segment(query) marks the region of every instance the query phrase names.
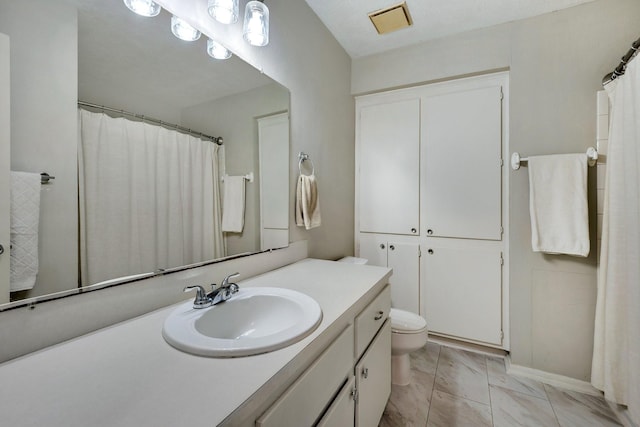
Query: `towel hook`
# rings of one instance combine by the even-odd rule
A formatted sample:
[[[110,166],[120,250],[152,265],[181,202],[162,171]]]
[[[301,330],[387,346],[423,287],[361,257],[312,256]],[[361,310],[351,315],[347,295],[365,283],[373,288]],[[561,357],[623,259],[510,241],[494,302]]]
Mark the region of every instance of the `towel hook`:
[[[309,155],[303,152],[300,152],[298,156],[299,160],[299,171],[300,175],[303,175],[302,170],[302,163],[305,161],[309,161],[311,164],[312,172],[311,170],[311,175],[315,175],[315,170],[314,165]]]

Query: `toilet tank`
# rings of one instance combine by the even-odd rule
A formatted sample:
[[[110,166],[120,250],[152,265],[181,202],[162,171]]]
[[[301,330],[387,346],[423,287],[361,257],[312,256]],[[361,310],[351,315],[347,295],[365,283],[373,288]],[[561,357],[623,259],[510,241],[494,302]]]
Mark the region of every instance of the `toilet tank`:
[[[351,256],[347,256],[342,258],[338,260],[338,262],[342,262],[349,263],[353,264],[364,265],[368,263],[368,259],[355,257]]]

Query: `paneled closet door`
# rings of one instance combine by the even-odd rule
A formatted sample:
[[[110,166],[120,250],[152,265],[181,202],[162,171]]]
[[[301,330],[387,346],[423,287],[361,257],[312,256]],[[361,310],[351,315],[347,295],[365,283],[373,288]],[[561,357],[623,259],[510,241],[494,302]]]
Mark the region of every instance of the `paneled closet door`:
[[[420,111],[420,100],[415,98],[394,101],[373,105],[365,105],[358,108],[359,174],[359,213],[360,231],[393,234],[417,235],[419,230],[419,221]]]
[[[388,241],[387,266],[393,269],[393,273],[389,280],[391,287],[391,293],[392,307],[397,308],[419,314],[419,306],[420,298],[419,294],[420,282],[420,249],[418,243],[400,243]]]
[[[0,33],[0,244],[2,248],[0,255],[0,303],[6,303],[10,301],[10,280],[9,276],[10,256],[9,250],[10,246],[10,98],[9,37]]]
[[[502,297],[502,259],[500,250],[485,247],[471,248],[438,247],[433,245],[427,245],[427,253],[425,257],[426,279],[426,311],[425,316],[430,333],[431,332],[499,346],[502,345]]]
[[[423,101],[423,129],[425,141],[424,161],[425,165],[423,177],[425,201],[425,229],[428,236],[453,237],[474,239],[501,240],[502,229],[501,225],[501,170],[502,120],[502,91],[500,86],[466,89],[462,87],[452,87],[452,92],[435,96],[426,97]]]
[[[361,233],[359,237],[359,251],[358,256],[368,260],[368,264],[376,266],[387,267],[387,244],[386,237],[383,237],[372,234],[365,234]]]

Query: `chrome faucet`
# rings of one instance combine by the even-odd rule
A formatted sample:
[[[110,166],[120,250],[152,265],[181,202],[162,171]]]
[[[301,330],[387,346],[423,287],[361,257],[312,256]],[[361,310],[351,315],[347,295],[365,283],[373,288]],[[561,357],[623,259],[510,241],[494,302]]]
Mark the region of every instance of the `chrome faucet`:
[[[231,298],[233,294],[237,293],[239,290],[239,286],[235,283],[230,283],[230,279],[237,277],[241,274],[237,272],[224,278],[221,284],[218,288],[215,288],[215,284],[212,284],[212,291],[206,296],[211,299],[211,306],[227,300]]]
[[[196,296],[193,304],[193,308],[198,309],[206,308],[227,300],[231,298],[233,294],[237,293],[239,290],[239,286],[235,283],[230,283],[230,279],[237,277],[241,274],[235,273],[224,278],[221,285],[216,289],[216,284],[212,284],[212,291],[207,294],[203,287],[198,285],[184,287],[184,293],[196,289]]]

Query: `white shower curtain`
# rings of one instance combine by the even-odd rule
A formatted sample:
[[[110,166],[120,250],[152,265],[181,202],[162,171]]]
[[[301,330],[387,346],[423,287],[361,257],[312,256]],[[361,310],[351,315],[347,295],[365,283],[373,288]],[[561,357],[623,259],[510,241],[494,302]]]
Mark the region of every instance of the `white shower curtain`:
[[[120,118],[112,118],[102,113],[79,110],[79,169],[81,257],[81,270],[82,284],[87,285],[119,277],[189,264],[224,256],[223,238],[220,225],[221,219],[219,180],[217,157],[218,145],[162,127]]]
[[[611,120],[607,161],[601,253],[596,312],[592,382],[595,387],[604,391],[606,398],[629,407],[629,413],[636,424],[640,424],[640,169],[640,62],[636,59],[630,63],[625,74],[606,86],[611,103]]]

